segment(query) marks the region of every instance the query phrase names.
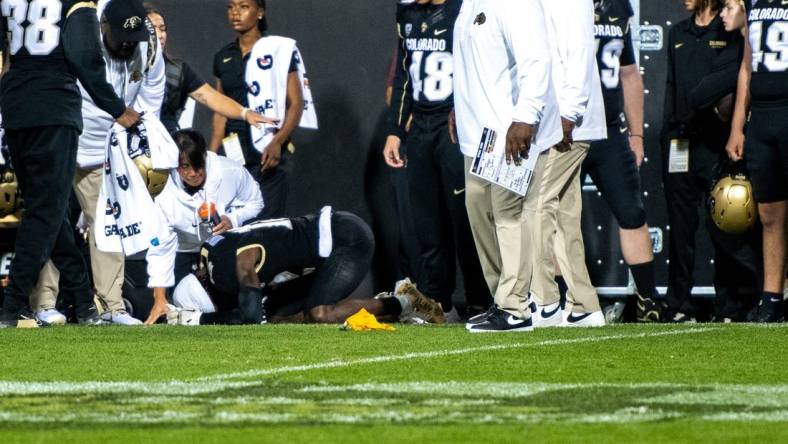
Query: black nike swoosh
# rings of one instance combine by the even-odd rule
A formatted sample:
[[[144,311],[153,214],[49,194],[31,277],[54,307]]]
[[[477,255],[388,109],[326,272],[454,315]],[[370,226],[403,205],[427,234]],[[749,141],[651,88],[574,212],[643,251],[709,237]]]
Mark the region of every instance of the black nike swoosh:
[[[545,311],[544,307],[541,314],[542,318],[547,318],[551,317],[557,313],[560,309],[560,305],[558,305],[553,311],[549,312]]]
[[[568,322],[578,322],[590,316],[593,313],[584,313],[583,315],[579,316],[575,316],[575,314],[571,313],[567,319]]]

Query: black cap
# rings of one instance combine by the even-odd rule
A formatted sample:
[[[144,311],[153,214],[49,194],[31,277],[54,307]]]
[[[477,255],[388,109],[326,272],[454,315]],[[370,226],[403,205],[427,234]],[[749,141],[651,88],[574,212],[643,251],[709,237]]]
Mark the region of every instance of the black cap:
[[[111,31],[113,40],[124,42],[136,42],[149,40],[151,34],[145,22],[147,16],[145,8],[140,0],[111,0],[104,9],[104,14]]]

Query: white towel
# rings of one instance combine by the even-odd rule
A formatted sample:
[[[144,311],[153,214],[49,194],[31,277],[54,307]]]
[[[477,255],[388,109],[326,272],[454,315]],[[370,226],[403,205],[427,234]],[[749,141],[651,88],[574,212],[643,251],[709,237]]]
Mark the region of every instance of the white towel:
[[[245,77],[248,88],[249,107],[260,114],[281,119],[279,124],[273,125],[264,124],[261,128],[251,127],[251,135],[254,146],[258,151],[263,152],[283,124],[286,112],[287,82],[291,59],[295,56],[298,67],[298,73],[303,92],[304,104],[304,111],[299,126],[303,128],[318,129],[318,122],[310,86],[302,56],[297,48],[295,40],[277,36],[266,36],[257,41],[251,52],[250,61],[247,65]]]
[[[141,175],[133,161],[137,156],[150,154],[154,169],[169,169],[176,168],[178,164],[178,149],[174,142],[158,119],[154,116],[145,115],[136,132],[128,132],[118,124],[114,124],[107,137],[106,157],[103,181],[96,208],[95,223],[93,228],[97,246],[103,252],[121,252],[128,256],[157,245],[165,228],[155,209],[154,204]]]

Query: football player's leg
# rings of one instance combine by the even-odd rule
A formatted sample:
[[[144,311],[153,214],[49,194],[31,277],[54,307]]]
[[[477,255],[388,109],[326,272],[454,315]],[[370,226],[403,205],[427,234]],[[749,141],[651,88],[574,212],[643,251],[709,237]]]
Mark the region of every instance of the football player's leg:
[[[411,206],[419,249],[419,260],[420,264],[416,277],[416,282],[420,290],[427,296],[439,302],[448,310],[452,307],[451,299],[455,286],[456,265],[450,227],[447,222],[448,216],[443,196],[440,165],[440,158],[436,156],[436,136],[430,128],[425,128],[426,123],[416,119],[408,139],[408,162],[407,167]],[[429,117],[422,120],[430,121]]]
[[[453,241],[462,273],[466,299],[466,303],[470,306],[475,306],[483,310],[491,304],[492,298],[485,281],[471,229],[465,204],[466,184],[465,185],[464,158],[457,144],[451,143],[448,134],[448,128],[444,127],[438,134],[438,152],[444,202],[448,210],[453,235],[453,239],[448,238],[447,242]],[[444,310],[448,311],[448,307],[444,306]]]
[[[26,209],[22,222],[18,228],[15,249],[16,253],[11,266],[11,282],[5,293],[4,308],[10,315],[29,310],[29,297],[44,264],[48,259],[61,233],[61,225],[65,222],[69,188],[74,173],[78,133],[74,128],[54,126],[23,130],[7,130],[9,146]],[[70,244],[65,236],[57,245],[57,249],[68,248],[76,251],[72,235]],[[87,278],[86,272],[76,267],[77,276],[72,279]]]
[[[308,321],[320,323],[330,323],[343,322],[348,316],[356,311],[348,313],[354,307],[349,305],[337,307],[338,303],[348,297],[361,283],[368,273],[374,248],[374,238],[371,230],[367,224],[357,216],[343,212],[337,212],[332,217],[331,227],[333,242],[333,247],[330,255],[317,269],[314,282],[307,298],[306,311],[306,317]]]

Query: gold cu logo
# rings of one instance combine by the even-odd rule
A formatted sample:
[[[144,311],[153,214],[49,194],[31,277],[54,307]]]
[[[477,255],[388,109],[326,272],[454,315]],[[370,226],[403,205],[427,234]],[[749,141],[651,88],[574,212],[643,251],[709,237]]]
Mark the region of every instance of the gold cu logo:
[[[124,23],[123,28],[128,30],[130,29],[132,30],[138,28],[142,22],[141,18],[137,16],[133,16],[128,18],[127,18]]]

